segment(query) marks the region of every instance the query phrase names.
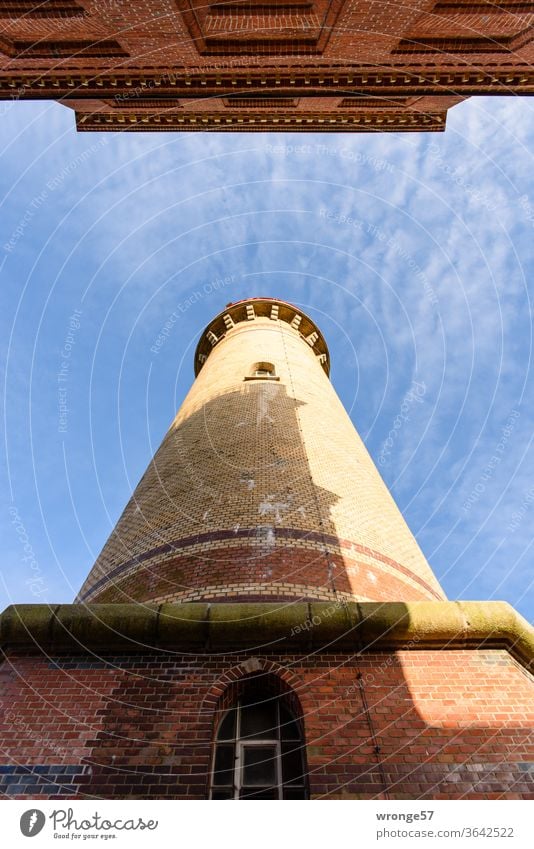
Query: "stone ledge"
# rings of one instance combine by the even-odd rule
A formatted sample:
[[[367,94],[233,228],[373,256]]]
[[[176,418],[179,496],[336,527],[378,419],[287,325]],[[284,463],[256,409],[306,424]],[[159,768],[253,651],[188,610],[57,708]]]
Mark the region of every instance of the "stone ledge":
[[[137,652],[163,648],[167,649],[204,651],[237,650],[289,651],[346,650],[353,652],[392,649],[456,649],[460,648],[505,649],[527,669],[534,670],[534,629],[506,602],[422,602],[344,603],[327,602],[283,604],[277,603],[233,603],[133,604],[11,605],[0,615],[0,642],[2,647],[54,651],[116,650]]]

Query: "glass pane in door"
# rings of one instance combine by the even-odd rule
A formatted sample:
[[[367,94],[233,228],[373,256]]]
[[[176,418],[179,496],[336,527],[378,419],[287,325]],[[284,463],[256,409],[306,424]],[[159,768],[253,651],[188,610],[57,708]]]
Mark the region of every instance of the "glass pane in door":
[[[248,704],[243,704],[241,710],[241,738],[276,738],[278,731],[278,722],[276,705],[272,700],[269,702],[263,702]]]
[[[242,787],[277,785],[276,754],[276,747],[272,745],[245,746],[242,749]]]
[[[270,800],[279,798],[278,788],[259,788],[255,789],[249,788],[242,788],[240,792],[240,800],[254,800],[265,799]]]
[[[213,785],[232,785],[234,780],[234,745],[219,744],[216,749],[214,770],[213,775]]]

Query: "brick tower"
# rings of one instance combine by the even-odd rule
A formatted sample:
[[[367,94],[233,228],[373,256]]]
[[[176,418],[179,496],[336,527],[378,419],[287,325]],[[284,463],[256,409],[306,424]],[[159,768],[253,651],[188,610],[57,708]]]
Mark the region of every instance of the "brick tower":
[[[355,601],[443,600],[444,595],[328,379],[329,353],[320,329],[297,308],[278,300],[258,298],[230,305],[210,323],[200,339],[195,356],[196,379],[181,408],[82,589],[79,600],[88,602],[248,600]]]
[[[12,605],[0,617],[2,704],[0,787],[9,798],[83,798],[297,799],[316,798],[533,798],[533,630],[509,605],[499,602],[448,602],[329,382],[329,352],[319,328],[296,307],[277,299],[255,298],[228,305],[204,330],[195,353],[196,379],[167,434],[83,586],[75,605]]]

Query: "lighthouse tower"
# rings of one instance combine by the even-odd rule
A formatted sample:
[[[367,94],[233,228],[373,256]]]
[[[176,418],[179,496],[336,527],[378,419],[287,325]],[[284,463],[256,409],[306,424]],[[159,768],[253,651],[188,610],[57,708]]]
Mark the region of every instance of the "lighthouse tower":
[[[256,298],[229,305],[203,332],[195,354],[196,380],[79,594],[83,602],[186,601],[228,600],[245,601],[381,601],[444,600],[441,588],[372,461],[329,380],[329,352],[319,328],[300,309],[280,300]]]
[[[534,793],[533,630],[507,603],[448,601],[329,381],[329,352],[319,327],[297,307],[273,298],[254,298],[228,305],[204,330],[195,353],[195,380],[176,417],[72,605],[11,605],[0,617],[1,666],[0,791],[11,798],[32,799],[463,799],[532,798]]]

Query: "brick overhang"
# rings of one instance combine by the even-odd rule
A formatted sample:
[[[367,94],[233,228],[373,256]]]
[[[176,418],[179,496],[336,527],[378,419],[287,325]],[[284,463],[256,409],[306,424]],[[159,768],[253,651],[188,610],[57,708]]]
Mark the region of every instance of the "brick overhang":
[[[211,2],[184,0],[99,4],[91,0],[44,0],[38,5],[22,0],[0,4],[0,99],[55,99],[74,110],[79,131],[182,132],[440,132],[445,129],[447,110],[472,94],[531,94],[533,90],[534,3],[513,0],[469,2],[462,0],[417,0],[400,4],[363,0],[246,0],[215,0]]]

